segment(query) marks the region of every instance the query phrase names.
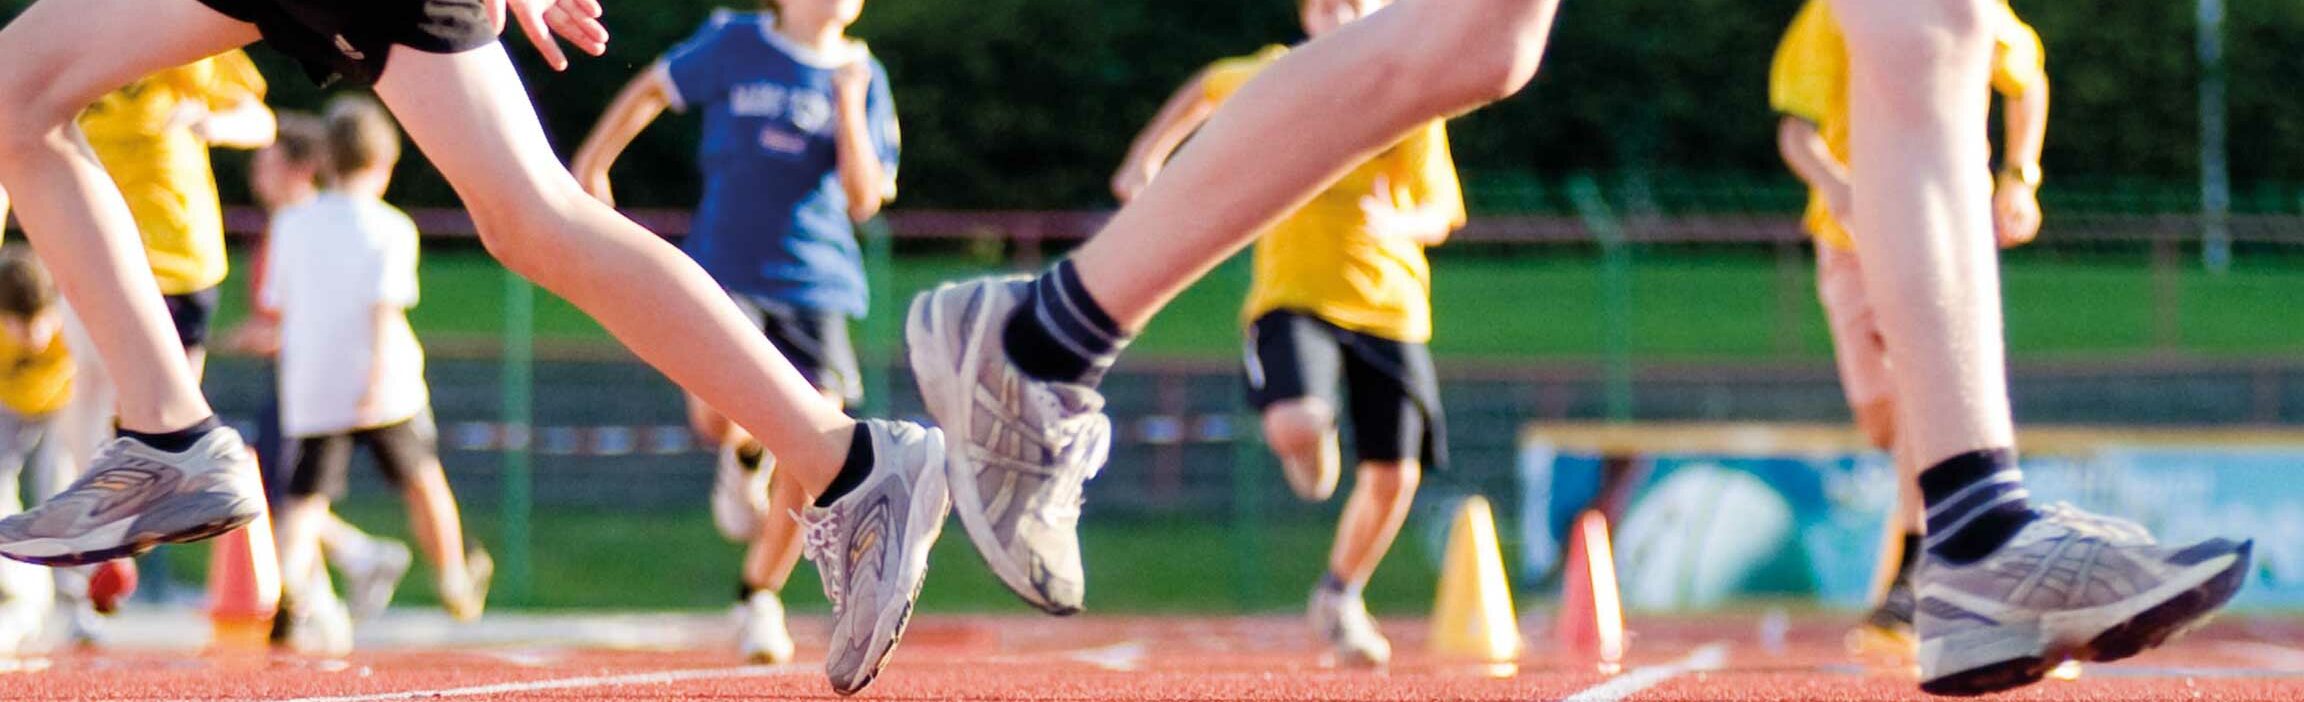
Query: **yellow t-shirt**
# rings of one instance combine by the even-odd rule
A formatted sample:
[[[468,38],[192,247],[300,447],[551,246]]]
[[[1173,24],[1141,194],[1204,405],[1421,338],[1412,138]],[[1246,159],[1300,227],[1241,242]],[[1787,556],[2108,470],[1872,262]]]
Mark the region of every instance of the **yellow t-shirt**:
[[[195,137],[179,116],[182,107],[195,103],[220,112],[253,100],[262,100],[268,86],[244,52],[235,50],[151,75],[102,97],[79,116],[79,123],[98,158],[119,187],[140,230],[151,267],[163,294],[186,294],[217,286],[227,274],[221,210],[206,143]]]
[[[7,334],[0,334],[0,404],[21,417],[40,417],[61,409],[70,394],[74,368],[60,333],[49,340],[41,351],[31,351]]]
[[[1259,237],[1254,247],[1254,276],[1243,313],[1245,322],[1281,308],[1309,313],[1343,329],[1406,342],[1425,343],[1432,337],[1428,264],[1421,243],[1395,238],[1379,238],[1369,232],[1360,201],[1371,195],[1383,195],[1403,207],[1439,203],[1451,210],[1454,225],[1466,220],[1461,188],[1450,153],[1443,121],[1435,120],[1356,168]],[[1220,103],[1288,50],[1272,45],[1253,55],[1218,61],[1203,74],[1206,99]],[[1378,193],[1378,180],[1388,181],[1390,193]]]
[[[1794,18],[1775,53],[1770,73],[1769,100],[1774,111],[1815,124],[1833,157],[1846,164],[1849,153],[1848,60],[1843,35],[1825,0],[1809,0]],[[1998,9],[1991,80],[1994,91],[2013,99],[2046,82],[2043,45],[2036,32],[2003,3],[1994,3]],[[1853,249],[1853,242],[1830,211],[1821,193],[1812,192],[1803,224],[1819,243],[1844,250]]]

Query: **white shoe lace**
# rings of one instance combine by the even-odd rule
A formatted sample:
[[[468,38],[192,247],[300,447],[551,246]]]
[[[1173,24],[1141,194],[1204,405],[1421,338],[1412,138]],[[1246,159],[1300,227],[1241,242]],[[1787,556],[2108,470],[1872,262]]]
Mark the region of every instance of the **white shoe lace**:
[[[826,596],[837,611],[843,608],[845,582],[848,572],[839,543],[839,528],[841,505],[836,503],[820,512],[820,516],[813,517],[793,511],[792,516],[802,524],[802,552],[826,577],[822,579]]]
[[[2041,517],[2054,522],[2080,534],[2099,537],[2116,544],[2151,544],[2156,542],[2148,529],[2133,521],[2088,512],[2063,501],[2054,501],[2038,508]]]

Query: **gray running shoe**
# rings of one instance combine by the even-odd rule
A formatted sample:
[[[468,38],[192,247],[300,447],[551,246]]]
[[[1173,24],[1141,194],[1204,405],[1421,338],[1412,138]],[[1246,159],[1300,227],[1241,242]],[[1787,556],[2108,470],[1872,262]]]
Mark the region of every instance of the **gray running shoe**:
[[[265,514],[265,498],[256,465],[239,434],[226,427],[210,432],[182,453],[163,452],[130,438],[113,438],[98,451],[88,471],[64,490],[32,509],[0,520],[0,556],[43,565],[83,565],[139,554],[159,544],[205,540],[242,526]]]
[[[2239,591],[2249,567],[2252,542],[2213,539],[2182,547],[2161,546],[2134,523],[2090,514],[2056,503],[1995,552],[1975,562],[1958,566],[1926,554],[1916,576],[1922,690],[1939,695],[1980,695],[2035,683],[2065,660],[2117,661],[2157,646],[2197,626]]]
[[[875,459],[873,470],[854,490],[824,508],[809,506],[801,517],[804,553],[817,567],[834,614],[825,666],[831,685],[842,695],[852,695],[870,684],[886,664],[904,632],[924,578],[930,549],[939,535],[950,507],[946,487],[944,439],[940,431],[906,423],[863,419],[855,430],[869,432]]]
[[[1351,667],[1376,667],[1388,664],[1391,652],[1390,644],[1366,609],[1363,599],[1316,588],[1310,599],[1308,618],[1314,630],[1330,647],[1339,665]]]
[[[340,562],[336,564],[345,575],[346,605],[352,618],[361,621],[373,619],[384,612],[393,598],[399,584],[412,566],[413,555],[406,544],[397,540],[378,538],[372,553],[357,562]]]
[[[985,278],[940,286],[913,299],[907,322],[908,356],[928,410],[957,445],[950,458],[951,499],[965,531],[995,575],[1023,600],[1051,614],[1066,615],[1082,609],[1084,580],[1077,530],[1084,484],[1104,465],[1110,448],[1110,420],[1102,413],[1103,399],[1091,386],[1041,381],[1027,376],[1007,361],[1000,332],[1011,311],[1021,303],[1028,277]]]

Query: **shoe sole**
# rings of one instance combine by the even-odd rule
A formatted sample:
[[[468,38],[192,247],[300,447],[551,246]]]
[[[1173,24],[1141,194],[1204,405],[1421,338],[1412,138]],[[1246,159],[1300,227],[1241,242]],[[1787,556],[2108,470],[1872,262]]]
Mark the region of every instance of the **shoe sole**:
[[[2207,617],[2237,594],[2245,579],[2251,559],[2252,542],[2240,544],[2233,561],[2204,579],[2133,616],[2098,633],[2080,646],[2058,650],[2044,640],[2035,640],[2034,649],[2040,654],[2020,656],[1923,681],[1920,686],[1923,692],[1944,696],[1975,696],[2005,691],[2039,682],[2065,660],[2108,662],[2124,659],[2163,644],[2206,623]]]
[[[50,555],[27,555],[0,550],[0,556],[23,562],[52,567],[82,566],[139,555],[163,544],[189,543],[211,539],[247,525],[264,514],[260,501],[236,497],[225,510],[227,516],[171,531],[141,531],[125,536],[118,545],[87,550],[78,550]],[[61,539],[38,539],[11,545],[15,547],[27,543],[69,541]]]
[[[828,670],[827,675],[837,693],[844,696],[854,695],[871,685],[889,662],[907,630],[919,596],[925,583],[929,553],[940,535],[947,516],[951,511],[951,502],[948,498],[942,509],[932,509],[930,514],[909,514],[907,524],[923,523],[930,525],[918,541],[917,572],[902,605],[892,615],[884,613],[878,617],[874,631],[885,630],[890,632],[887,642],[878,646],[880,652],[868,656],[870,663],[857,672],[862,676],[846,684]],[[944,456],[944,467],[923,471],[923,482],[913,485],[913,495],[948,493],[949,454],[943,439],[939,436],[929,450],[932,456]]]
[[[961,451],[947,454],[947,483],[951,498],[951,506],[979,557],[1001,582],[1024,603],[1054,616],[1067,616],[1082,611],[1078,605],[1061,605],[1050,601],[1025,572],[1023,564],[993,555],[1007,553],[982,510],[981,493],[974,479],[977,469]],[[907,313],[907,350],[917,387],[924,398],[950,397],[959,378],[948,369],[930,361],[938,358],[967,361],[945,344],[943,335],[932,332],[937,327],[929,321],[931,298],[960,286],[948,283],[914,297]],[[957,436],[966,442],[970,428],[965,425],[973,411],[963,410],[959,422],[947,422],[945,416],[937,416],[948,437]],[[929,401],[930,414],[936,414],[933,401]]]

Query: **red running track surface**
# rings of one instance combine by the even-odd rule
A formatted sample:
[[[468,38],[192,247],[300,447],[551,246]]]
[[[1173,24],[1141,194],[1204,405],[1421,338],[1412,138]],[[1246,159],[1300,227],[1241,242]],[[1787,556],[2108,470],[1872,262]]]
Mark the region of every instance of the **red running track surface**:
[[[1610,676],[1536,638],[1515,671],[1498,671],[1423,656],[1424,632],[1419,621],[1389,621],[1399,659],[1385,672],[1339,669],[1322,664],[1314,640],[1295,618],[1086,617],[1069,619],[1010,617],[922,617],[880,680],[856,699],[881,700],[1009,699],[1014,700],[1923,700],[1908,669],[1860,663],[1840,648],[1840,617],[1748,614],[1684,618],[1640,617],[1622,674]],[[834,699],[809,651],[823,640],[820,621],[796,621],[803,660],[784,666],[746,666],[729,649],[627,650],[558,647],[548,644],[382,646],[338,662],[264,655],[232,658],[168,652],[72,653],[23,662],[0,675],[0,700],[124,699],[129,700],[248,699],[430,700]],[[2234,618],[2130,662],[2090,666],[2077,681],[2050,681],[2000,698],[2022,700],[2304,700],[2304,621]]]

